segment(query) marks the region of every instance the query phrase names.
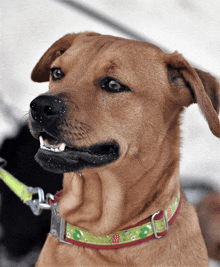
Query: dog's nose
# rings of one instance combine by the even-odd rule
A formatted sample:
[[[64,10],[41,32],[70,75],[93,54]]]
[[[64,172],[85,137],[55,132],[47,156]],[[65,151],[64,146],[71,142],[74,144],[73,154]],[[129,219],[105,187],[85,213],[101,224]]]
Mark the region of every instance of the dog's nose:
[[[41,95],[34,99],[30,104],[32,118],[37,122],[43,126],[47,126],[51,122],[56,120],[60,118],[65,112],[65,104],[60,98],[53,96]]]

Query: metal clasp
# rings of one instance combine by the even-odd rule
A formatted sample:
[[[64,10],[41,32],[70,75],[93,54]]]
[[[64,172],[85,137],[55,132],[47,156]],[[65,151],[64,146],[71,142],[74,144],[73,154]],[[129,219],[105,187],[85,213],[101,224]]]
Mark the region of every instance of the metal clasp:
[[[59,216],[58,206],[58,202],[56,202],[52,207],[51,220],[51,224],[50,233],[58,238],[58,241],[72,245],[71,243],[65,241],[66,226],[66,222]]]
[[[31,194],[38,194],[38,199],[30,200],[26,203],[31,209],[34,214],[38,216],[39,215],[40,215],[43,209],[49,210],[51,209],[51,205],[49,203],[49,198],[53,200],[54,200],[54,196],[51,194],[47,194],[46,197],[46,202],[45,199],[44,193],[43,189],[42,189],[38,187],[35,188],[29,187],[28,190]]]
[[[154,213],[151,218],[151,220],[152,224],[155,237],[155,238],[159,238],[158,239],[162,237],[157,234],[158,232],[155,225],[155,219],[154,221],[155,216],[159,214],[161,212],[159,211],[155,213]],[[164,212],[164,216],[166,225],[166,229],[168,230],[168,222],[165,214]]]

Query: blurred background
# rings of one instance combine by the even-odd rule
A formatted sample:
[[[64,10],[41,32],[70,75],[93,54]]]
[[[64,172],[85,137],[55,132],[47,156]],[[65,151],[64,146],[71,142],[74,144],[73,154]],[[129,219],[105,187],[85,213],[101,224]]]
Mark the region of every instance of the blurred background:
[[[164,51],[172,53],[176,50],[184,56],[192,65],[210,73],[220,81],[220,1],[212,0],[162,0],[158,1],[142,0],[89,0],[73,1],[51,0],[9,0],[1,2],[1,51],[0,72],[1,76],[0,97],[0,144],[1,148],[6,139],[15,137],[27,120],[30,101],[39,94],[47,91],[48,83],[39,84],[32,82],[30,78],[31,71],[44,52],[58,39],[68,33],[75,32],[92,31],[151,42],[161,47]],[[220,192],[220,140],[211,133],[204,118],[196,105],[192,105],[184,113],[182,117],[182,138],[180,171],[181,181],[191,202],[197,203],[201,197],[200,193],[210,187]],[[0,266],[25,266],[21,258],[14,261],[8,261],[6,249],[1,245]],[[0,229],[0,239],[4,234],[4,224]],[[0,202],[3,209],[4,206],[4,197],[3,193]],[[212,266],[219,266],[217,261],[210,261]],[[30,258],[35,258],[38,252],[34,251],[32,256],[28,254]],[[195,184],[201,186],[203,191],[194,188]],[[13,160],[13,147],[16,143],[9,149]],[[31,220],[35,219],[33,214]]]

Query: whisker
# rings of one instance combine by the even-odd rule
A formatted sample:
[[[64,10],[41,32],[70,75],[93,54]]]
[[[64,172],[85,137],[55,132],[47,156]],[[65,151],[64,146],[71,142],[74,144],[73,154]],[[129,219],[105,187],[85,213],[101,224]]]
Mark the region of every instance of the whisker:
[[[88,140],[87,140],[83,134],[82,134],[77,126],[73,127],[76,129],[77,129],[79,137],[80,135],[82,139],[83,139],[89,144]]]
[[[89,136],[88,132],[86,132],[82,127],[78,128],[83,131],[87,136],[90,142],[92,143],[92,142]]]
[[[28,121],[29,113],[29,112],[26,113],[19,119],[22,120],[26,117],[28,117],[24,120],[27,121]]]

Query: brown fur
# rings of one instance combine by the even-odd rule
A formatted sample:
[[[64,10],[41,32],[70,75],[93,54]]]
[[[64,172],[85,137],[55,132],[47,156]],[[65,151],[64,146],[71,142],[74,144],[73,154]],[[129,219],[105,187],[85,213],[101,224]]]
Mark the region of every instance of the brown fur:
[[[50,79],[49,90],[47,94],[61,96],[66,102],[68,106],[68,111],[62,123],[62,131],[65,142],[70,145],[74,143],[79,146],[89,145],[108,140],[116,140],[120,145],[120,156],[118,160],[105,166],[97,168],[84,169],[80,173],[64,173],[63,194],[59,203],[60,216],[70,224],[75,225],[100,235],[109,234],[135,224],[150,216],[159,210],[164,210],[173,202],[180,190],[179,181],[180,137],[179,121],[182,110],[194,102],[198,104],[206,119],[213,134],[220,138],[220,128],[217,113],[219,109],[219,84],[210,74],[194,69],[179,53],[167,54],[152,44],[91,33],[67,34],[50,47],[35,67],[32,73],[32,80],[39,82],[49,81],[50,67],[59,66],[65,72],[65,76],[62,80],[54,82]],[[170,228],[168,234],[159,240],[155,239],[139,245],[115,250],[98,250],[69,245],[58,242],[56,238],[49,234],[36,266],[208,266],[208,257],[195,210],[183,196],[183,202],[179,215]],[[130,88],[131,92],[127,93],[111,94],[100,89],[99,80],[107,74],[117,79]],[[79,138],[80,134],[85,138]]]
[[[220,193],[218,192],[211,191],[202,199],[197,208],[201,229],[205,240],[208,252],[208,255],[212,258],[220,261]]]

